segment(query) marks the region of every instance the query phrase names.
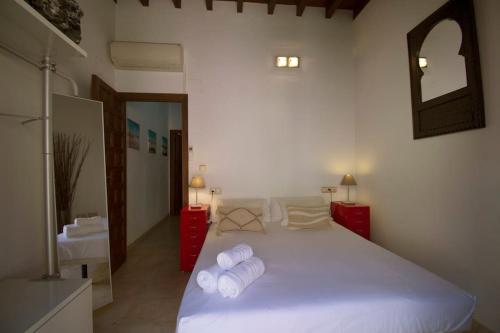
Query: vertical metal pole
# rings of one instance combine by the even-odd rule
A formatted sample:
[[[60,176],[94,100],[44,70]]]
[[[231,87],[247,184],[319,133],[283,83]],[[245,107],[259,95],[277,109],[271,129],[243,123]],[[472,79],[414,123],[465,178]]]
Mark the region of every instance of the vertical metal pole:
[[[47,269],[46,278],[57,278],[59,274],[58,269],[56,246],[56,238],[55,219],[54,210],[55,212],[54,187],[53,158],[52,116],[52,104],[51,81],[51,75],[54,68],[50,61],[50,56],[46,56],[42,61],[43,83],[43,168],[44,208],[46,228],[47,254]]]

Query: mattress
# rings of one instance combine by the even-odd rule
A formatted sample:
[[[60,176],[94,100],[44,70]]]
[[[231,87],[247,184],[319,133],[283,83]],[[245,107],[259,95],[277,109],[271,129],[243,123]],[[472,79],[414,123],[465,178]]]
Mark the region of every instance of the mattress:
[[[64,233],[58,234],[57,238],[58,256],[59,260],[64,264],[82,264],[86,263],[107,262],[109,257],[108,236],[108,231],[100,232],[84,236],[71,238],[66,237]]]
[[[177,333],[214,332],[297,332],[388,333],[395,332],[415,333],[452,332],[468,328],[475,305],[475,298],[452,284],[416,265],[364,239],[341,226],[336,224],[329,230],[305,231],[290,231],[275,223],[266,225],[267,233],[233,232],[216,236],[213,225],[210,229],[196,265],[185,290],[177,320]],[[199,270],[215,264],[217,253],[241,242],[246,242],[254,248],[255,255],[261,257],[266,265],[266,273],[251,285],[237,299],[226,299],[217,294],[206,294],[196,285],[196,275]]]

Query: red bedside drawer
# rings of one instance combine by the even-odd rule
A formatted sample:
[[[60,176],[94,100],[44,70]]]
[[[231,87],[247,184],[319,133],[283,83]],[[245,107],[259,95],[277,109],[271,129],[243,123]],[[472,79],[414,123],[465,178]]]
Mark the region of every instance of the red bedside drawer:
[[[370,221],[357,219],[355,220],[348,220],[345,225],[347,228],[351,230],[356,229],[364,229],[369,230],[370,227],[369,222]]]
[[[191,232],[184,236],[184,240],[188,246],[191,245],[200,245],[200,247],[203,243],[205,238],[205,235],[207,234],[196,231],[198,232]]]
[[[194,224],[199,223],[204,220],[205,220],[205,213],[201,212],[191,212],[183,218],[188,223]]]
[[[181,216],[182,225],[180,226],[198,226],[202,225],[207,222],[205,221],[207,220],[204,214],[194,213],[184,213],[187,214],[183,216],[181,211]]]
[[[181,212],[180,239],[180,269],[184,271],[192,271],[196,262],[204,242],[208,228],[208,224],[210,212],[210,208],[208,205],[204,205],[201,209],[194,209],[187,206],[183,208]]]
[[[203,220],[197,221],[196,223],[191,220],[181,220],[181,225],[180,227],[181,231],[186,232],[204,233],[206,228],[207,220],[205,219]]]
[[[194,254],[192,255],[188,255],[185,259],[185,267],[184,271],[191,271],[193,270],[197,260],[198,256],[198,254]]]
[[[331,205],[332,216],[335,222],[340,224],[352,231],[356,233],[369,240],[370,238],[370,207],[363,205],[347,205],[340,202],[332,202]]]
[[[186,246],[186,254],[190,254],[188,255],[194,254],[198,255],[200,252],[203,245],[203,243],[199,243],[197,244],[190,244]]]
[[[368,220],[369,218],[369,208],[367,207],[355,207],[351,209],[346,209],[346,211],[345,215],[346,215],[348,219],[355,219]]]

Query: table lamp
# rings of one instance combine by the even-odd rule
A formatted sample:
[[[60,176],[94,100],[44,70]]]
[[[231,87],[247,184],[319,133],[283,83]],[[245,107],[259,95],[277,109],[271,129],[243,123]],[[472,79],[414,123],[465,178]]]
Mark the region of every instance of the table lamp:
[[[194,188],[196,193],[196,201],[195,205],[191,205],[191,207],[196,208],[200,208],[201,206],[202,205],[198,204],[198,190],[201,189],[205,188],[205,182],[203,177],[201,176],[195,176],[193,177],[192,178],[189,187]]]
[[[341,185],[347,186],[347,201],[343,203],[348,204],[355,204],[355,203],[350,201],[350,186],[356,186],[357,184],[356,180],[354,178],[351,174],[347,174],[343,176],[343,177],[340,184]]]

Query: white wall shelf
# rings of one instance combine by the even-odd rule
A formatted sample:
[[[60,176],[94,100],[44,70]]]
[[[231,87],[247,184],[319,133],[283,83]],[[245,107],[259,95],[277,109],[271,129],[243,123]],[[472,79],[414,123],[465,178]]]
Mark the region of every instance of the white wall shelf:
[[[64,58],[75,57],[87,57],[87,53],[33,8],[23,0],[0,0],[0,41],[4,44],[18,52],[37,60],[41,60],[45,56],[50,56],[53,62],[57,62]]]

